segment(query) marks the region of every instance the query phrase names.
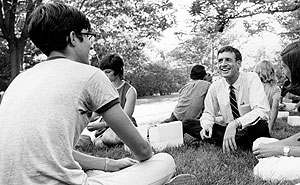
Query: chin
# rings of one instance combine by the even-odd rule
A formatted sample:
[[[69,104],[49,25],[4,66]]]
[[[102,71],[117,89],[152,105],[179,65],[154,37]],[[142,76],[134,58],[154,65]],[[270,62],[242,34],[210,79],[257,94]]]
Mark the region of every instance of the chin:
[[[221,76],[225,78],[228,77],[232,76],[231,75],[231,72],[229,71],[227,72],[221,72]]]

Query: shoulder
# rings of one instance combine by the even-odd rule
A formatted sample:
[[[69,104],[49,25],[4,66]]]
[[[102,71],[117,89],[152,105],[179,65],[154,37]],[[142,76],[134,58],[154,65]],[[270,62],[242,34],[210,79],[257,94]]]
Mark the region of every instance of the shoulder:
[[[129,89],[127,90],[132,89],[136,90],[134,86],[133,86],[129,83],[125,81],[124,86],[124,88]]]
[[[204,80],[197,80],[196,82],[197,86],[202,87],[200,88],[208,89],[210,87],[211,83]]]
[[[132,85],[125,81],[124,86],[125,90],[126,88],[127,94],[129,93],[135,95],[137,94],[137,91],[136,90]]]
[[[260,80],[260,79],[257,73],[253,72],[242,72],[240,73],[242,77],[242,78],[247,79],[256,79]]]
[[[196,85],[197,84],[206,85],[210,85],[211,83],[207,81],[203,80],[195,80]]]
[[[240,72],[240,75],[243,77],[251,78],[256,77],[258,77],[258,74],[254,72]]]
[[[256,85],[261,84],[263,88],[263,85],[260,79],[260,78],[257,73],[253,72],[241,72],[240,74],[241,78],[241,82],[242,84],[246,84],[250,85],[251,84]]]
[[[223,86],[226,82],[226,81],[223,77],[219,79],[210,84],[210,88],[213,88]]]

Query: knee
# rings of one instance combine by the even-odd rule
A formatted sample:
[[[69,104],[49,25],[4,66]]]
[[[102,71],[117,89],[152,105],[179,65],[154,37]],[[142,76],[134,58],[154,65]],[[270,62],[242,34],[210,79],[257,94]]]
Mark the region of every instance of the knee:
[[[257,122],[256,127],[254,132],[258,132],[261,136],[266,137],[270,137],[269,127],[267,121],[262,121],[258,123]]]
[[[257,164],[254,169],[254,176],[261,178],[264,180],[272,181],[293,180],[299,179],[300,175],[299,170],[300,172],[299,166],[297,165],[299,161],[299,159],[295,158],[285,158],[287,157],[281,158],[282,157],[277,158],[273,157],[275,158],[264,159]]]
[[[160,161],[161,161],[163,165],[169,169],[169,171],[175,171],[176,166],[175,163],[174,159],[170,154],[166,153],[158,153],[152,156],[153,160]]]

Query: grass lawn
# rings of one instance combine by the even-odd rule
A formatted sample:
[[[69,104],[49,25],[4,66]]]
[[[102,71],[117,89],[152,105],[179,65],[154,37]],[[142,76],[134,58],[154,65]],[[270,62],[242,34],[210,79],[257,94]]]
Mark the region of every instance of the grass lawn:
[[[223,153],[221,148],[209,144],[204,142],[200,142],[192,145],[188,145],[192,140],[191,136],[185,135],[184,138],[185,145],[174,148],[168,148],[162,151],[172,155],[176,161],[177,169],[176,174],[187,173],[193,174],[197,176],[200,185],[206,185],[215,184],[222,185],[226,184],[247,185],[293,185],[300,182],[300,180],[292,182],[288,181],[278,182],[269,182],[256,178],[254,178],[252,170],[257,163],[257,161],[252,154],[251,151],[243,151],[238,149],[235,153],[229,154]],[[119,146],[113,147],[97,148],[93,146],[87,146],[83,148],[78,148],[78,150],[97,156],[114,158],[117,159],[123,157],[133,157],[130,152],[125,152],[123,146]],[[176,102],[176,95],[170,95],[172,96],[160,97],[151,97],[138,100],[137,107],[144,105],[153,105],[152,109],[157,111],[158,108],[166,109],[167,106],[171,111],[166,113],[162,116],[157,116],[167,118],[173,110],[174,106],[174,102]],[[296,133],[300,132],[300,127],[294,127],[290,126],[286,123],[287,119],[278,119],[275,125],[275,128],[271,135],[276,138],[280,139],[285,138]],[[152,120],[149,122],[143,124],[150,124],[159,122],[161,119],[157,120]],[[166,102],[173,106],[173,107],[162,105]],[[143,117],[142,114],[136,117]],[[145,111],[149,112],[149,108]]]

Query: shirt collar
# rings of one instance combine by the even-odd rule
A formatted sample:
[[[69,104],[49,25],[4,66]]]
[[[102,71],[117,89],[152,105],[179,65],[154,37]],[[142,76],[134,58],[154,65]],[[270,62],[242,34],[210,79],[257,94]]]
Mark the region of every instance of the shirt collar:
[[[241,85],[242,78],[242,74],[240,71],[239,76],[235,83],[231,85],[233,86],[235,90],[239,90],[239,89]],[[226,86],[229,90],[229,86],[230,86],[224,78]]]

